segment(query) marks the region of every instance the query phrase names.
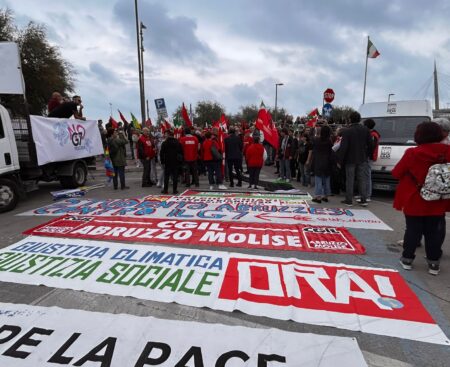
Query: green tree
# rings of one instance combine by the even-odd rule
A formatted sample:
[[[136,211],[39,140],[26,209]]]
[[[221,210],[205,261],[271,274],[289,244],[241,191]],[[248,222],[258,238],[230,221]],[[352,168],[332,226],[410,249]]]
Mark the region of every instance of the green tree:
[[[0,9],[0,41],[13,41],[15,32],[16,32],[16,28],[15,28],[12,14],[11,10],[8,9],[4,10]]]
[[[256,121],[257,116],[259,109],[256,105],[252,104],[254,105],[241,106],[240,109],[240,113],[239,113],[242,119],[243,120],[249,123],[252,123]]]
[[[31,22],[23,29],[19,30],[13,24],[13,19],[11,11],[7,9],[5,10],[0,9],[0,40],[5,40],[17,42],[20,49],[22,64],[22,70],[24,78],[28,107],[31,114],[45,114],[47,102],[53,92],[57,91],[63,94],[73,92],[74,86],[74,70],[71,64],[63,59],[58,47],[50,45],[47,39],[45,26]],[[16,104],[17,98],[11,97],[10,101],[12,105]]]
[[[195,115],[193,123],[197,126],[204,127],[206,123],[210,125],[215,121],[219,121],[221,114],[225,114],[225,110],[223,106],[217,102],[209,101],[201,101],[196,104],[195,110]]]
[[[347,124],[349,121],[349,117],[351,113],[356,111],[351,107],[347,106],[334,106],[333,110],[331,114],[331,117],[329,121],[330,123],[339,124]]]

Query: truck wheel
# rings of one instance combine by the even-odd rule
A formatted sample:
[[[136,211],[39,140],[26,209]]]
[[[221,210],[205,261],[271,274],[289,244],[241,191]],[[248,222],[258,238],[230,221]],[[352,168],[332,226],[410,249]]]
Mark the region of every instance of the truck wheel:
[[[87,179],[87,167],[82,163],[78,162],[74,164],[72,176],[61,176],[60,178],[60,182],[63,188],[69,188],[67,189],[76,188],[82,186],[86,183]]]
[[[14,209],[17,204],[19,199],[18,188],[17,184],[14,181],[6,179],[0,179],[0,213],[9,211]]]

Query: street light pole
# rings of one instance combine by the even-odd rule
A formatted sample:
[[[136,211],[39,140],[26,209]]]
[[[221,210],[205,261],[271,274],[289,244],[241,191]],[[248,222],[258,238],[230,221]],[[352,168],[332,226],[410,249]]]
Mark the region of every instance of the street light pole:
[[[137,47],[138,59],[138,67],[139,79],[140,97],[141,117],[143,123],[145,116],[145,98],[143,94],[144,89],[143,91],[142,69],[142,61],[141,52],[140,37],[139,21],[138,4],[137,0],[135,0],[135,12],[136,34]]]
[[[275,101],[275,111],[274,109],[275,124],[277,121],[277,92],[278,86],[282,86],[285,84],[281,83],[276,83],[275,86],[276,86]]]
[[[388,102],[390,102],[390,97],[396,95],[393,93],[389,93],[388,96]]]
[[[140,47],[141,67],[141,75],[142,85],[141,102],[141,106],[145,106],[145,90],[144,65],[144,61],[143,54],[145,50],[143,44],[143,30],[147,28],[146,27],[141,21],[140,24],[140,41],[141,49]],[[143,125],[146,120],[145,107],[144,108],[143,110],[144,112],[142,119],[142,121]]]

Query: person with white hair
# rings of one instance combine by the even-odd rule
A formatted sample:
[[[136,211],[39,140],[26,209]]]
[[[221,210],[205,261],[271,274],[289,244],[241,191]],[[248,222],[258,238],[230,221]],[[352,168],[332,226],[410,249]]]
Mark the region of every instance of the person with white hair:
[[[444,135],[444,139],[440,142],[447,145],[450,145],[450,135],[449,137],[450,129],[450,123],[449,119],[441,117],[442,118],[436,118],[431,121],[438,123],[440,125]]]

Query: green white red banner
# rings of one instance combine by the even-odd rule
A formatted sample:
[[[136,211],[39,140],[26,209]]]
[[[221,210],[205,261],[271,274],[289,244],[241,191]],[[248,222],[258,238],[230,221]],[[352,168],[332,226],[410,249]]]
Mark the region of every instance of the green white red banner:
[[[267,257],[226,252],[139,245],[130,245],[74,239],[61,239],[31,236],[0,251],[0,281],[87,291],[96,293],[131,297],[162,302],[174,302],[188,306],[203,307],[230,312],[237,310],[252,315],[345,329],[439,344],[448,345],[450,342],[397,271],[388,269],[353,266],[301,260],[294,258]]]

